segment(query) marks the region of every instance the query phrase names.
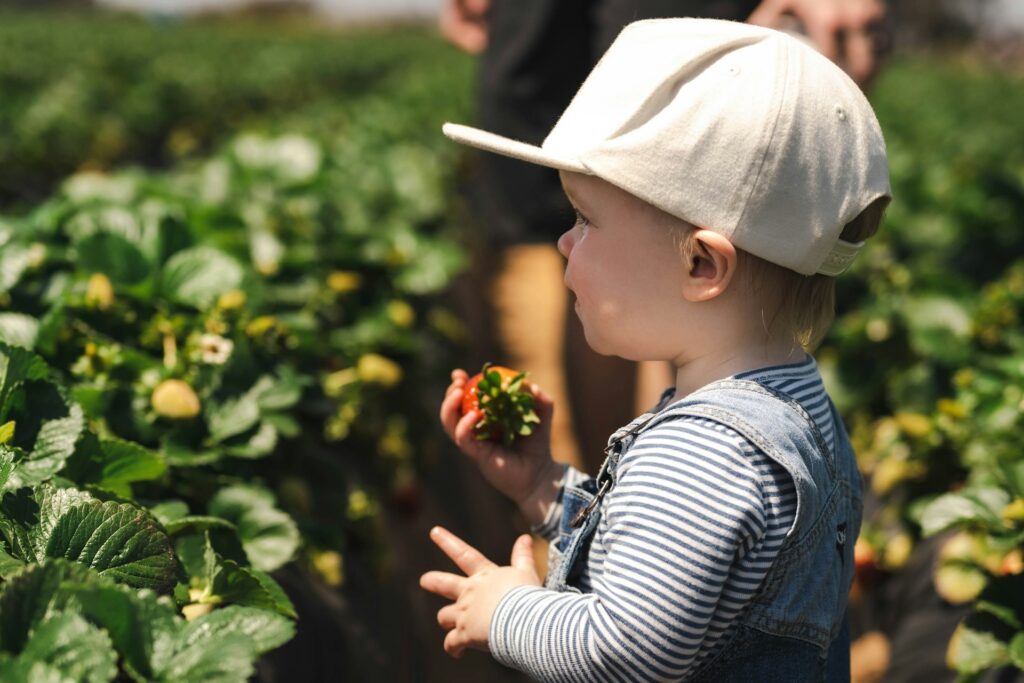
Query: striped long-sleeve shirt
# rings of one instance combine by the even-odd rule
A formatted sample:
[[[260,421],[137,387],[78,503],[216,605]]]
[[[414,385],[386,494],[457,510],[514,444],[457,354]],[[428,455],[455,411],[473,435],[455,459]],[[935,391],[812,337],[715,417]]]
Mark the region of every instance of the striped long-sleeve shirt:
[[[602,502],[602,513],[578,587],[583,593],[553,591],[536,587],[517,587],[504,596],[492,619],[489,648],[498,661],[546,681],[683,680],[724,643],[767,573],[795,518],[796,492],[786,471],[734,430],[710,419],[684,417],[660,422],[641,434],[618,463],[616,484]],[[836,432],[825,391],[814,360],[809,356],[802,363],[772,367],[735,376],[739,379],[753,379],[799,401],[813,418],[828,445]],[[562,505],[556,504],[535,531],[551,540],[557,532]],[[587,476],[567,466],[562,485],[576,484]]]

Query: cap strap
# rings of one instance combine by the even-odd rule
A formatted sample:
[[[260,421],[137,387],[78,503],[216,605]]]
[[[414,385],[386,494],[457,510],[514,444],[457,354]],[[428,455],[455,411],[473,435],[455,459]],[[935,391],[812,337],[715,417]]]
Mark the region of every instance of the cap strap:
[[[848,269],[855,259],[864,243],[863,241],[855,243],[847,242],[843,240],[837,240],[837,241],[823,263],[819,268],[817,273],[829,276],[835,276],[839,275]]]

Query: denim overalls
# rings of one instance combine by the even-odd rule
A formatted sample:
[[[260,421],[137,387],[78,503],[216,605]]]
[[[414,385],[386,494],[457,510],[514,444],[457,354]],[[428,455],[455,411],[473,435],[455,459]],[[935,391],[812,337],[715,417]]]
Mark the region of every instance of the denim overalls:
[[[787,470],[796,485],[797,507],[794,524],[760,587],[726,641],[713,656],[688,675],[687,680],[727,683],[849,681],[849,636],[845,605],[853,577],[853,546],[860,529],[862,505],[861,478],[845,431],[833,405],[831,409],[836,426],[834,451],[828,447],[811,417],[797,401],[753,381],[728,379],[712,383],[662,411],[617,432],[610,438],[606,458],[597,477],[563,489],[563,512],[558,535],[550,547],[549,570],[544,586],[554,590],[580,592],[576,586],[602,513],[602,498],[615,487],[617,465],[638,434],[664,421],[687,416],[711,419],[735,430]]]

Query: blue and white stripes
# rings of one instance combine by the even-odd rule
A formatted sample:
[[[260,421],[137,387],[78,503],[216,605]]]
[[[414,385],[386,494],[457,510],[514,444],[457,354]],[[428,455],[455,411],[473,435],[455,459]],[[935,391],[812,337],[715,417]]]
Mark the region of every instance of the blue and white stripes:
[[[602,513],[576,593],[521,586],[502,598],[491,624],[491,652],[497,660],[545,681],[681,680],[719,649],[760,585],[794,521],[797,496],[787,472],[732,429],[709,419],[684,417],[660,422],[640,435],[619,462],[615,486],[600,504]],[[769,368],[736,376],[757,381],[798,400],[813,417],[828,444],[832,443],[835,427],[824,388],[812,357],[799,364]],[[557,503],[536,531],[550,539],[556,534],[562,506]],[[575,483],[587,476],[567,467],[565,483]]]

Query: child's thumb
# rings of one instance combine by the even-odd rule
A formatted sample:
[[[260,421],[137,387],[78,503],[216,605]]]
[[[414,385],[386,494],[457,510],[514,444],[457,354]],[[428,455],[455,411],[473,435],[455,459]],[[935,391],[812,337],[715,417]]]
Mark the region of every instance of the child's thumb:
[[[533,541],[531,535],[524,534],[518,537],[512,549],[511,556],[511,566],[523,570],[528,570],[533,573],[536,573],[536,569],[533,552]]]

